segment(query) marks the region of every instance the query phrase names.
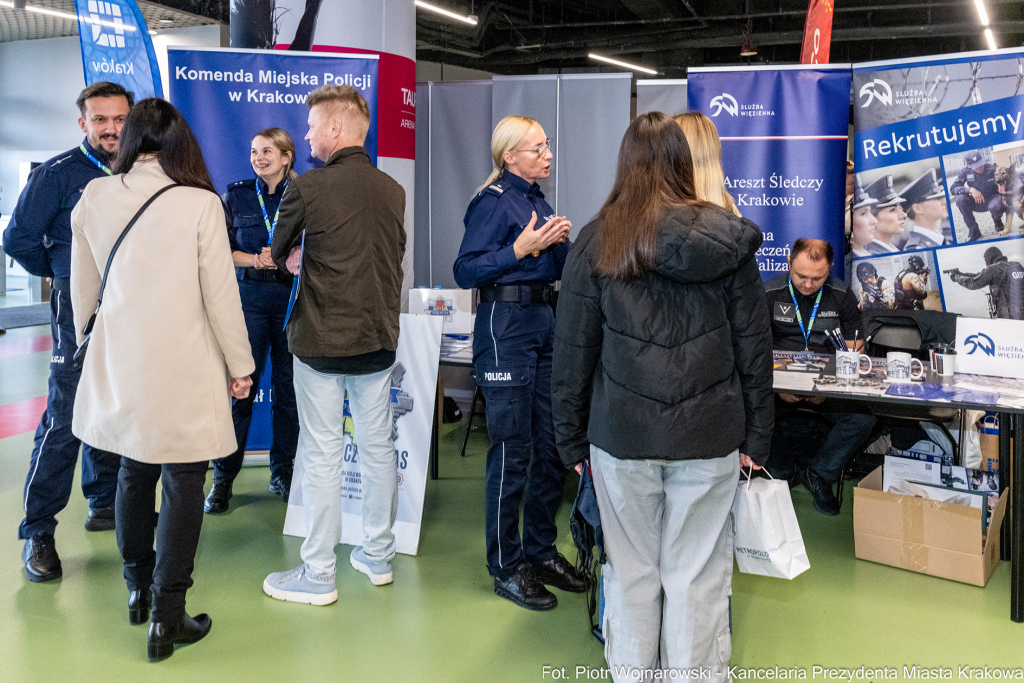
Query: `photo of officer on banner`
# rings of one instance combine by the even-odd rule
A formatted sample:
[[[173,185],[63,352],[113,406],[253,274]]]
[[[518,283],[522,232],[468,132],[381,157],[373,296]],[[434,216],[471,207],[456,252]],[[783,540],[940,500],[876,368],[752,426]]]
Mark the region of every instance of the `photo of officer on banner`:
[[[1021,218],[1021,198],[1024,193],[1024,170],[1021,166],[1021,156],[1024,152],[1024,143],[1015,142],[966,152],[947,155],[943,159],[958,244],[1021,234],[1024,223]]]

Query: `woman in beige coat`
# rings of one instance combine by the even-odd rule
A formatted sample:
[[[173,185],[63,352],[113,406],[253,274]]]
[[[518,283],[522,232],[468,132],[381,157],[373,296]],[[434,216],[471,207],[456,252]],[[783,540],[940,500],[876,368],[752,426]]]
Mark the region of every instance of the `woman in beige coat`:
[[[115,507],[117,538],[129,591],[129,622],[137,625],[146,622],[153,605],[147,652],[152,662],[171,656],[175,644],[195,642],[207,634],[212,623],[206,614],[191,618],[185,612],[185,592],[192,584],[191,576],[203,515],[203,487],[208,460],[231,454],[236,448],[229,397],[246,397],[254,369],[229,248],[223,205],[216,195],[196,139],[180,113],[164,100],[148,99],[137,104],[125,121],[113,176],[90,182],[72,215],[73,235],[71,285],[76,328],[80,333],[97,304],[103,272],[116,239],[141,206],[161,188],[177,183],[142,213],[114,254],[74,405],[73,433],[91,444],[122,456]],[[162,475],[162,503],[154,542],[155,487]]]

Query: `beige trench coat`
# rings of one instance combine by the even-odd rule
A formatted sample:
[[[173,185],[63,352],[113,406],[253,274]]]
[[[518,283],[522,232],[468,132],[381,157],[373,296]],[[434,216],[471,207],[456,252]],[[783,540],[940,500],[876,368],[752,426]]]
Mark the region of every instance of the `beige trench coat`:
[[[236,451],[229,393],[230,377],[246,377],[255,370],[231,257],[221,200],[215,194],[197,188],[175,187],[163,194],[145,211],[126,236],[113,259],[101,307],[86,356],[74,406],[72,432],[88,444],[145,463],[187,463],[222,457]],[[160,188],[173,183],[153,157],[142,157],[129,173],[94,180],[87,186],[71,217],[73,230],[71,288],[75,325],[81,343],[82,330],[95,308],[106,260],[117,238],[142,204]]]

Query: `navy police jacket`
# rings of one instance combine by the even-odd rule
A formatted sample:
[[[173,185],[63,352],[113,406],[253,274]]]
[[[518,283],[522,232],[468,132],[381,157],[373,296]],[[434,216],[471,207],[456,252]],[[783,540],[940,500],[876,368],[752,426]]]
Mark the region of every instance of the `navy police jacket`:
[[[40,277],[70,277],[71,265],[71,214],[86,186],[93,179],[107,175],[78,148],[74,148],[47,161],[33,170],[23,191],[18,200],[7,228],[3,235],[3,250],[31,274]],[[107,154],[93,148],[86,139],[84,144],[89,153],[102,162],[107,163]]]
[[[480,191],[471,202],[464,218],[465,232],[459,253],[453,268],[456,282],[462,289],[477,288],[495,284],[547,284],[559,280],[571,243],[555,244],[542,251],[538,258],[528,254],[523,260],[516,259],[513,244],[529,223],[533,212],[538,213],[534,229],[538,229],[555,214],[536,183],[532,184],[506,170],[500,178]]]
[[[973,168],[967,167],[961,169],[955,181],[950,187],[950,195],[957,195],[968,194],[971,188],[979,189],[986,201],[1000,192],[994,178],[996,164],[986,163],[982,173],[977,173]]]
[[[276,193],[271,194],[265,181],[260,178],[253,178],[232,183],[228,186],[225,200],[233,220],[228,228],[229,241],[232,251],[240,251],[257,255],[265,247],[270,245],[268,229],[259,202],[256,190],[257,181],[262,193],[268,219],[273,223],[274,217],[279,207],[287,178],[279,184]]]

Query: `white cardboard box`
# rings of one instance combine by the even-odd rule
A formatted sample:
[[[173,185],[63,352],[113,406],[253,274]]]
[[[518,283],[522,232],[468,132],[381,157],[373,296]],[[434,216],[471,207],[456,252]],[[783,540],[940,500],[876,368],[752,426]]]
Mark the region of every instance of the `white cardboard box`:
[[[474,324],[474,315],[472,311],[473,299],[473,290],[455,289],[429,289],[425,287],[409,290],[409,314],[441,316],[444,320],[443,334],[472,334]]]

